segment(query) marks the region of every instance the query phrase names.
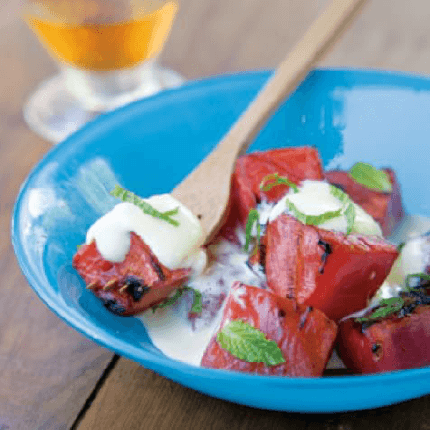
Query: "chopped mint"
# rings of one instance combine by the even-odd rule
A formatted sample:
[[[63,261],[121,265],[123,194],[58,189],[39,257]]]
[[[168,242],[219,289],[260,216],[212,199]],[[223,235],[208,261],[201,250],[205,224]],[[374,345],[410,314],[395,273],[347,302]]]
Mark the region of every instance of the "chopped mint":
[[[162,309],[172,305],[176,303],[183,294],[184,290],[181,288],[182,289],[177,289],[174,295],[157,304],[153,306],[152,307],[152,311],[154,312],[158,309]]]
[[[380,320],[401,310],[404,304],[404,300],[400,297],[390,297],[392,298],[383,299],[380,301],[378,306],[375,311],[370,314],[369,316],[356,318],[355,320],[360,323],[367,322],[372,322]]]
[[[184,286],[176,290],[173,296],[169,297],[162,302],[153,306],[152,309],[154,313],[158,309],[165,308],[174,304],[178,301],[185,291],[193,291],[194,295],[193,303],[191,308],[191,312],[196,314],[200,314],[203,308],[202,303],[202,296],[201,292],[195,289],[188,286]]]
[[[201,314],[202,310],[203,310],[202,293],[199,291],[190,287],[186,286],[185,289],[192,291],[193,291],[194,295],[194,298],[193,303],[191,308],[191,312],[195,314]]]
[[[328,211],[318,215],[307,215],[299,210],[292,202],[286,199],[286,204],[288,209],[293,215],[296,219],[304,224],[309,225],[319,225],[324,223],[334,218],[338,217],[342,215],[342,208],[335,211]]]
[[[418,273],[408,274],[405,279],[406,288],[409,290],[416,287],[418,285],[411,285],[411,283],[412,279],[419,280],[425,280],[430,281],[430,275],[426,273],[420,272],[422,273]]]
[[[398,245],[397,246],[397,250],[400,254],[401,253],[403,249],[406,244],[407,243],[403,242]]]
[[[356,213],[355,210],[355,206],[352,202],[351,204],[348,204],[346,208],[344,213],[346,217],[347,221],[347,229],[346,233],[347,235],[350,234],[353,228],[355,220]]]
[[[260,189],[263,191],[268,191],[274,187],[275,186],[280,185],[282,184],[287,185],[294,190],[294,194],[299,192],[298,187],[295,183],[291,182],[287,177],[283,176],[279,176],[278,172],[273,174],[270,174],[265,176],[262,180],[260,184]]]
[[[344,215],[346,216],[347,224],[347,229],[346,234],[350,234],[353,228],[355,220],[356,215],[355,206],[348,194],[347,194],[339,188],[333,185],[330,185],[330,193],[340,201],[344,206]]]
[[[175,226],[179,226],[179,222],[171,217],[179,212],[179,207],[165,212],[161,212],[157,210],[141,198],[129,191],[123,188],[116,184],[115,187],[110,194],[115,197],[118,198],[124,202],[128,202],[133,204],[139,207],[144,213],[163,220]]]
[[[245,252],[247,252],[252,238],[252,230],[255,223],[256,223],[257,233],[257,243],[259,243],[260,239],[261,231],[260,227],[259,214],[257,210],[255,209],[251,209],[248,215],[248,219],[246,224],[245,231],[246,239],[244,248]]]

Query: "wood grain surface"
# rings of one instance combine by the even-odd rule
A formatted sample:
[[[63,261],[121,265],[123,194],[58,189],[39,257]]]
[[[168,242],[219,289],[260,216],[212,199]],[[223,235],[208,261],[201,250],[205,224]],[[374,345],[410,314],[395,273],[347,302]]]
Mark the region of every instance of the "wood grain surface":
[[[21,110],[24,100],[37,83],[55,70],[53,65],[20,21],[13,21],[0,28],[0,179],[0,386],[0,430],[64,429],[72,425],[112,356],[111,352],[97,346],[68,327],[46,308],[31,289],[20,272],[12,250],[9,234],[11,212],[20,185],[31,168],[51,146],[28,130],[23,120]]]
[[[213,399],[169,381],[125,359],[116,359],[109,367],[114,354],[89,341],[64,324],[43,305],[33,292],[20,272],[10,244],[10,218],[14,201],[20,185],[32,167],[52,146],[28,130],[21,113],[24,101],[40,82],[55,71],[55,65],[19,18],[18,9],[23,0],[5,0],[0,5],[0,299],[0,430],[67,429],[249,429],[374,430],[396,429],[424,430],[430,428],[430,396],[384,408],[347,414],[303,415],[258,410]],[[191,79],[248,69],[266,69],[275,67],[285,54],[297,42],[324,4],[325,0],[181,0],[181,9],[170,39],[162,56],[162,62]],[[383,68],[430,74],[430,3],[425,0],[403,0],[382,1],[372,0],[351,30],[321,65]]]

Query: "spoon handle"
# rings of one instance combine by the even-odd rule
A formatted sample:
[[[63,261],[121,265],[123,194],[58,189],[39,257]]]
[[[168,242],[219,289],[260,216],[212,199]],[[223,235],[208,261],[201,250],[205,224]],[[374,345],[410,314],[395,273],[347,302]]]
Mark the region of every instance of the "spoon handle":
[[[230,191],[230,179],[234,169],[237,157],[243,154],[270,116],[305,77],[308,72],[321,57],[325,54],[338,38],[360,8],[368,0],[333,0],[327,8],[311,26],[298,44],[282,63],[257,96],[222,140],[206,158],[172,191],[172,195],[184,204],[200,219],[208,241],[215,234],[227,213],[226,209]]]
[[[331,48],[367,0],[333,0],[325,10],[314,22],[299,42],[278,67],[273,75],[262,89],[254,100],[242,114],[221,142],[217,149],[226,150],[230,153],[235,151],[238,156],[244,153],[268,119],[305,78],[307,74],[314,66]]]

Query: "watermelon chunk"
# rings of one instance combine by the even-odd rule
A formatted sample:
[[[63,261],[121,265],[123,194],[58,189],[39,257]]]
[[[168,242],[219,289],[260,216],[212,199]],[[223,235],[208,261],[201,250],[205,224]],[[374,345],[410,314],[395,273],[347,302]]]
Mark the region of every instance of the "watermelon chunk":
[[[314,307],[325,313],[330,319],[337,321],[343,317],[366,307],[370,299],[385,279],[398,255],[397,248],[383,239],[375,236],[366,236],[354,234],[346,235],[342,233],[324,230],[312,225],[305,225],[285,213],[267,225],[265,242],[266,246],[265,268],[269,287],[279,296],[295,299],[298,303]]]
[[[355,372],[365,374],[421,367],[430,365],[430,305],[422,305],[417,307],[408,315],[401,317],[394,315],[372,324],[367,328],[352,318],[348,318],[340,323],[338,345],[339,354],[346,366]]]
[[[348,172],[340,171],[332,171],[326,172],[326,178],[328,182],[339,187],[349,195],[353,201],[362,207],[381,227],[384,236],[389,236],[393,231],[397,224],[401,221],[404,216],[404,212],[401,198],[400,187],[397,181],[395,173],[390,169],[383,169],[389,176],[392,187],[391,193],[384,193],[372,190],[357,182],[349,176]]]
[[[271,366],[262,362],[248,362],[238,358],[219,345],[216,335],[212,338],[203,356],[201,365],[205,367],[234,370],[265,375],[308,377],[321,376],[332,352],[337,331],[337,325],[318,310],[308,306],[300,305],[292,300],[280,297],[266,290],[236,282],[232,287],[225,306],[219,332],[229,321],[240,320],[263,332],[268,340],[276,341],[286,362]]]
[[[73,266],[84,280],[88,288],[103,301],[104,305],[112,312],[119,315],[132,315],[143,311],[167,298],[173,291],[185,283],[188,279],[191,269],[187,268],[174,270],[170,270],[160,262],[151,250],[137,234],[131,232],[130,243],[130,250],[123,261],[119,263],[113,263],[104,259],[97,249],[94,241],[90,244],[81,246],[73,259]]]
[[[260,186],[261,182],[267,175],[277,173],[281,176],[287,177],[291,182],[298,184],[305,179],[324,180],[324,173],[318,152],[314,147],[306,147],[276,149],[264,152],[256,152],[239,157],[232,178],[229,206],[229,215],[226,221],[224,230],[240,225],[245,226],[250,210],[255,208],[260,201],[264,200],[270,202],[275,202],[289,190],[288,185],[278,185],[267,191],[261,191]]]

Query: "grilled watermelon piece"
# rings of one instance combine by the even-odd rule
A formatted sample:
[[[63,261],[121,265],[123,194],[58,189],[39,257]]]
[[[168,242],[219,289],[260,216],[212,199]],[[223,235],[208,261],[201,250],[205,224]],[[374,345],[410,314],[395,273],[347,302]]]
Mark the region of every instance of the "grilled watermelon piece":
[[[352,200],[363,208],[381,227],[384,236],[389,236],[404,216],[404,212],[403,208],[399,183],[397,181],[395,173],[390,169],[382,169],[388,174],[392,187],[391,193],[385,193],[372,190],[357,182],[353,178],[349,176],[348,172],[340,171],[332,171],[326,172],[326,180],[332,184],[339,187],[350,196]]]
[[[402,369],[417,368],[430,365],[430,305],[420,305],[405,315],[397,314],[375,322],[367,326],[351,318],[341,321],[339,326],[338,347],[338,353],[347,367],[355,372],[364,374],[398,370]]]
[[[263,179],[268,175],[276,173],[280,176],[287,177],[289,181],[298,184],[305,179],[324,180],[324,172],[318,152],[315,148],[306,146],[296,148],[285,148],[247,154],[238,158],[232,178],[229,206],[229,215],[226,222],[226,228],[238,225],[245,226],[250,210],[255,208],[260,201],[264,200],[270,202],[275,202],[289,190],[289,186],[284,184],[278,185],[265,192],[259,188]]]
[[[325,313],[330,319],[337,321],[343,317],[366,307],[370,299],[385,279],[398,255],[397,248],[380,237],[354,234],[346,234],[320,229],[315,226],[303,224],[287,214],[282,214],[267,225],[265,242],[266,246],[265,268],[269,287],[279,296],[295,299],[299,303],[314,307]]]
[[[186,283],[191,269],[187,268],[174,270],[170,270],[160,262],[151,250],[137,234],[131,232],[130,243],[130,250],[123,261],[119,263],[113,263],[104,259],[97,249],[95,241],[90,244],[81,246],[73,259],[73,266],[84,280],[88,288],[92,290],[95,295],[101,299],[106,307],[115,314],[126,316],[142,312],[150,307],[163,301],[177,288]]]
[[[280,297],[266,290],[244,284],[237,281],[233,285],[225,306],[220,327],[218,333],[231,321],[240,320],[263,332],[267,339],[275,342],[281,351],[285,362],[277,365],[269,365],[262,362],[249,362],[238,358],[227,350],[221,347],[216,335],[212,338],[203,356],[201,364],[204,367],[233,370],[268,375],[307,377],[321,376],[332,352],[337,331],[337,325],[326,317],[321,311],[299,304],[292,300]]]

